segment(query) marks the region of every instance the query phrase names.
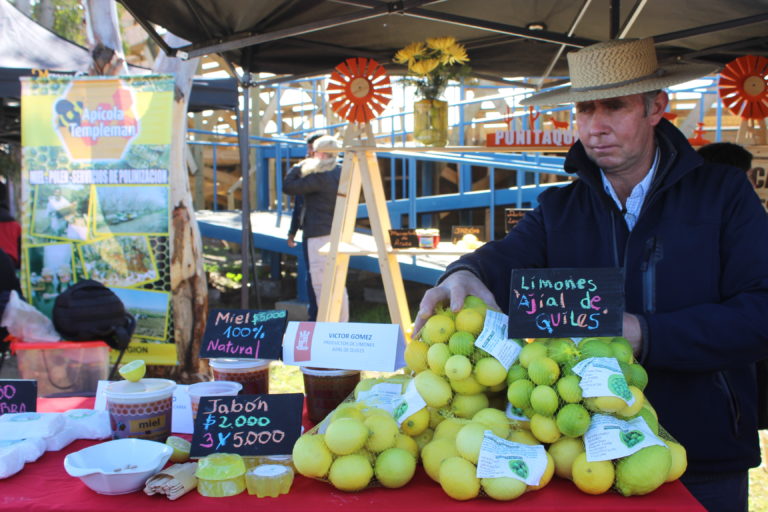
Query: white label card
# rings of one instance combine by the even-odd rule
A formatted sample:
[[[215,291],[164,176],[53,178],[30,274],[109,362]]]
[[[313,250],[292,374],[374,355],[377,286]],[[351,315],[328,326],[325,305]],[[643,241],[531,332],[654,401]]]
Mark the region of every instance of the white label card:
[[[524,414],[523,410],[513,406],[509,401],[506,408],[506,415],[509,419],[526,422],[528,422],[531,420]]]
[[[405,338],[399,326],[394,324],[316,322],[289,322],[283,338],[283,360],[284,364],[325,368],[393,372],[405,366],[404,356]]]
[[[649,428],[643,417],[638,417],[628,421],[621,420],[612,416],[603,414],[593,414],[589,429],[584,436],[587,461],[591,462],[595,461],[612,460],[628,456],[646,447],[655,445],[666,446]]]
[[[409,417],[416,413],[427,406],[427,404],[418,392],[415,385],[415,381],[411,380],[408,385],[404,394],[402,395],[393,412],[393,416],[399,426]]]
[[[508,322],[508,316],[502,313],[487,309],[483,329],[477,337],[475,341],[474,345],[484,350],[493,356],[508,370],[516,360],[521,350],[521,346],[507,337]]]
[[[634,404],[635,400],[633,395],[622,372],[618,362],[615,358],[597,357],[583,360],[573,367],[573,371],[581,377],[580,386],[583,392],[583,397],[617,396],[626,402],[630,406]]]
[[[527,445],[506,440],[493,434],[490,430],[485,430],[481,447],[476,474],[477,478],[493,478],[510,477],[524,482],[529,485],[538,485],[546,468],[548,460],[544,445]]]
[[[402,385],[399,383],[389,383],[385,382],[376,384],[368,390],[359,392],[357,398],[356,402],[362,402],[371,407],[382,409],[393,415],[395,410],[402,401]]]

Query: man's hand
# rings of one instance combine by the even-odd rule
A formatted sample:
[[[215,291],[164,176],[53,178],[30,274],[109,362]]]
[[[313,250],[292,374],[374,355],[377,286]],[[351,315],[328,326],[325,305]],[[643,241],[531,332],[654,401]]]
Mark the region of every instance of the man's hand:
[[[295,242],[294,235],[289,235],[287,239],[287,245],[292,248],[296,247],[297,243]]]
[[[628,340],[633,349],[636,358],[640,355],[642,347],[642,331],[638,317],[635,315],[625,312],[623,315],[623,337]]]
[[[473,295],[482,299],[490,308],[499,309],[492,294],[481,280],[471,272],[464,270],[460,270],[450,275],[439,285],[428,290],[422,299],[414,324],[413,333],[418,333],[428,318],[434,314],[435,307],[441,302],[449,301],[451,310],[457,312],[462,308],[466,295]]]

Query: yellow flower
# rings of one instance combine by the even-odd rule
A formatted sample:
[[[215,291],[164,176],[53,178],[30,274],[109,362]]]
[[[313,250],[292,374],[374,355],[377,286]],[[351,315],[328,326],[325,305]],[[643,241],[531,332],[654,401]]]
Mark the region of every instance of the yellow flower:
[[[394,62],[401,64],[412,61],[416,56],[422,53],[425,49],[423,42],[415,42],[411,43],[402,49],[397,52],[393,58]]]
[[[409,69],[413,72],[419,75],[426,75],[436,68],[440,64],[439,60],[435,59],[425,59],[425,60],[410,62]]]
[[[437,50],[443,51],[447,50],[450,46],[454,46],[458,43],[454,37],[438,37],[436,38],[427,38],[426,43],[428,47]]]
[[[456,63],[464,63],[469,60],[466,51],[464,47],[458,44],[454,44],[444,49],[444,53],[443,58],[445,58],[447,63],[451,64]]]

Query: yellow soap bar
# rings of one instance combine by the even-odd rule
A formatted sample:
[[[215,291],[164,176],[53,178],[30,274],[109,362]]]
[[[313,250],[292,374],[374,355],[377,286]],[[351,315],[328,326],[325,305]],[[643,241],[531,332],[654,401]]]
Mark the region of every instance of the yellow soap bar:
[[[283,465],[273,464],[263,464],[250,470],[246,474],[246,485],[249,494],[254,494],[260,497],[276,497],[282,494],[287,494],[290,490],[293,481],[294,473],[291,467]]]

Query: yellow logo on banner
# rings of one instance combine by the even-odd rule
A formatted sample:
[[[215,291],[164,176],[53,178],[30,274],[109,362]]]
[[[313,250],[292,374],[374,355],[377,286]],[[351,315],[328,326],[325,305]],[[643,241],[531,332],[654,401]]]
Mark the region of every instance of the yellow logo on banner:
[[[139,122],[133,110],[134,99],[130,90],[121,83],[116,89],[113,81],[109,80],[101,83],[73,82],[68,92],[54,104],[54,119],[55,128],[71,160],[119,160],[130,143],[139,133]]]

